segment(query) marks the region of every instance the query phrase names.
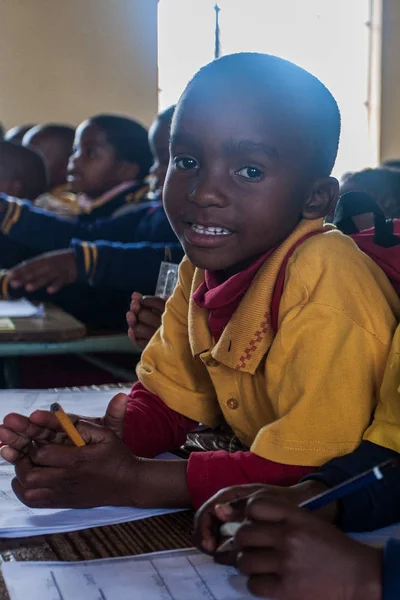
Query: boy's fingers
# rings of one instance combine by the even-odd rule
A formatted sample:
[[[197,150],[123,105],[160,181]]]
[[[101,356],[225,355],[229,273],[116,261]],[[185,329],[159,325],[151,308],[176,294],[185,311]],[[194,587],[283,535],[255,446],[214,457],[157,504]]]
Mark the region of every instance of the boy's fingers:
[[[155,327],[151,327],[141,324],[140,324],[135,327],[134,331],[136,339],[148,342],[153,336],[158,327],[154,328]]]
[[[104,422],[104,426],[110,429],[116,433],[120,437],[122,437],[123,433],[125,417],[128,404],[129,398],[125,393],[119,393],[111,399],[107,407],[103,422]]]
[[[128,331],[128,336],[130,340],[134,345],[138,345],[137,343],[135,334],[133,329],[131,328],[129,328]]]
[[[272,575],[278,573],[280,567],[281,559],[280,553],[269,548],[250,548],[243,552],[239,552],[236,561],[236,566],[241,573],[248,576],[254,575],[267,574]]]
[[[58,420],[53,412],[45,410],[37,410],[30,414],[29,421],[45,430],[50,430],[55,433],[63,432],[63,430]],[[78,415],[68,413],[69,418],[71,419],[72,423],[76,424],[82,417]]]
[[[54,490],[49,488],[41,489],[28,489],[23,487],[20,483],[17,478],[14,478],[11,483],[12,489],[19,500],[23,503],[32,508],[52,508],[57,506],[54,500]]]
[[[151,328],[155,330],[159,328],[161,324],[161,313],[156,313],[150,310],[146,309],[145,310],[141,310],[139,316],[138,314],[138,319],[139,325],[146,326]]]
[[[236,550],[239,551],[246,548],[280,548],[284,535],[281,523],[271,522],[273,523],[253,522],[245,522],[236,533],[234,540]]]
[[[154,296],[148,296],[142,298],[141,304],[142,308],[145,308],[155,312],[161,315],[165,310],[166,301],[162,298]]]
[[[0,449],[0,454],[3,459],[8,462],[12,464],[14,464],[19,460],[20,460],[23,455],[23,453],[9,446],[5,446]]]
[[[0,429],[0,440],[2,444],[9,446],[18,451],[23,451],[30,442],[30,439],[8,428],[1,424]]]
[[[128,311],[126,315],[126,319],[129,327],[134,328],[137,323],[137,318],[133,311]]]
[[[233,521],[243,521],[245,518],[245,512],[248,501],[255,494],[259,494],[265,486],[258,484],[247,484],[230,488],[230,495],[231,497],[228,502],[221,502],[215,505],[215,514],[222,522]]]
[[[205,552],[210,554],[214,553],[217,547],[218,531],[219,525],[215,517],[210,510],[205,510],[197,513],[195,517],[195,526],[194,541],[195,545]]]
[[[68,277],[61,277],[59,273],[58,275],[50,285],[47,285],[47,292],[50,294],[54,294],[56,293],[71,281],[69,279]]]
[[[275,498],[264,492],[260,492],[253,495],[248,501],[246,508],[246,518],[257,521],[276,522],[281,522],[289,519],[292,521],[302,520],[302,510],[289,503],[282,498]]]
[[[262,598],[281,598],[283,597],[278,595],[279,583],[279,578],[275,575],[254,575],[249,578],[247,585],[249,590],[254,596]]]
[[[10,431],[26,438],[39,440],[52,440],[55,436],[55,432],[31,421],[28,417],[14,413],[9,413],[4,419],[4,424],[0,426],[1,435],[0,436],[0,440],[7,444],[14,445],[20,442],[16,440],[15,444],[11,440],[8,432]],[[2,435],[7,437],[7,439],[2,439]]]
[[[28,457],[24,457],[18,461],[15,466],[15,471],[16,477],[22,488],[29,489],[51,487],[53,487],[63,473],[62,469],[54,467],[50,467],[42,468],[44,467],[34,465]]]

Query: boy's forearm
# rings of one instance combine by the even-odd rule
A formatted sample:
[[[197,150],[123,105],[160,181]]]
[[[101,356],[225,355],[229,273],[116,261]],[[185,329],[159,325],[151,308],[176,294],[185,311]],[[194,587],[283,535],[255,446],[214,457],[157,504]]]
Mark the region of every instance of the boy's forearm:
[[[140,459],[141,465],[139,471],[139,476],[134,485],[131,491],[132,495],[130,504],[142,508],[183,508],[192,506],[191,500],[187,484],[187,479],[186,475],[187,467],[187,460],[162,460]]]

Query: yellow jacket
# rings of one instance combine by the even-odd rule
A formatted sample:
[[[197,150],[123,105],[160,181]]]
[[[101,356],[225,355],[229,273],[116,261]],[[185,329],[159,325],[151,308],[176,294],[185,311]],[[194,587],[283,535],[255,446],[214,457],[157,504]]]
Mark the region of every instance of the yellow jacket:
[[[395,333],[385,371],[382,384],[379,402],[374,415],[374,419],[371,425],[364,434],[364,439],[376,444],[393,449],[400,454],[400,326],[398,326]]]
[[[295,242],[311,231],[322,229],[322,220],[304,220],[261,267],[218,342],[214,342],[207,324],[207,310],[197,307],[190,297],[204,279],[204,271],[194,268],[185,258],[181,265],[179,282],[173,296],[168,302],[162,325],[145,350],[137,371],[140,380],[148,390],[159,396],[170,408],[196,421],[215,426],[225,419],[239,439],[259,456],[284,464],[319,466],[334,457],[353,451],[360,442],[374,412],[385,367],[400,310],[400,301],[385,275],[373,261],[359,250],[351,239],[329,226],[326,233],[309,238],[297,247],[287,264],[285,284],[279,311],[279,327],[275,337],[270,325],[270,304],[276,278],[283,260]]]

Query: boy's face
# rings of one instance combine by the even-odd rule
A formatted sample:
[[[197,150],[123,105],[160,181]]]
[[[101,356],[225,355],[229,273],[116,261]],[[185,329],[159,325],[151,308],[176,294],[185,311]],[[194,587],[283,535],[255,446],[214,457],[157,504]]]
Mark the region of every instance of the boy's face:
[[[170,125],[168,122],[156,120],[149,129],[149,144],[153,156],[154,162],[150,170],[152,177],[152,182],[151,187],[153,192],[161,199],[166,175],[169,162],[169,147]]]
[[[121,183],[125,180],[124,173],[124,163],[118,160],[114,148],[107,140],[106,132],[93,123],[86,121],[77,128],[74,143],[74,148],[68,164],[68,180],[71,190],[76,193],[84,193],[94,199]]]
[[[189,91],[176,112],[171,139],[171,158],[164,189],[164,204],[171,223],[184,248],[189,259],[194,265],[204,269],[237,272],[246,266],[250,260],[274,247],[289,235],[301,218],[303,205],[310,192],[310,182],[305,175],[309,152],[309,145],[301,125],[288,116],[288,110],[281,110],[279,102],[263,94],[242,89],[227,89],[226,84],[218,84],[203,92],[196,89]]]

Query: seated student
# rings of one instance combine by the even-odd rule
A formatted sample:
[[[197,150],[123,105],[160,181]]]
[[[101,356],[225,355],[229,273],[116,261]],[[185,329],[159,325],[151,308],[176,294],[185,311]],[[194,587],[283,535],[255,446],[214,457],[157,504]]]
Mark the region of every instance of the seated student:
[[[152,203],[145,209],[147,213],[148,232],[138,223],[138,236],[131,232],[131,238],[137,238],[137,242],[130,244],[121,244],[102,241],[91,243],[73,239],[69,249],[42,255],[37,258],[26,262],[3,274],[0,285],[3,298],[25,296],[42,301],[48,299],[46,294],[55,294],[65,286],[76,282],[88,284],[92,287],[101,287],[101,310],[94,310],[90,303],[85,310],[82,285],[76,289],[76,295],[80,297],[77,305],[72,297],[74,288],[52,297],[52,301],[60,305],[86,322],[97,314],[103,327],[111,310],[106,311],[104,305],[104,296],[108,295],[113,302],[112,323],[118,318],[118,326],[122,325],[130,297],[125,293],[135,287],[146,293],[153,293],[161,261],[167,256],[174,262],[180,262],[183,256],[182,248],[169,226],[159,200]],[[154,159],[152,170],[152,190],[155,197],[161,199],[163,186],[169,158],[168,149],[170,124],[173,113],[173,107],[158,115],[149,132],[149,142]],[[118,291],[126,292],[120,296],[125,300],[119,307],[114,303]],[[98,296],[94,290],[88,297],[91,303]],[[131,223],[133,217],[126,215],[125,220]],[[121,221],[120,216],[114,221]],[[47,289],[35,293],[42,288]],[[127,269],[127,263],[132,267]]]
[[[181,264],[179,282],[163,316],[162,325],[145,350],[137,372],[139,379],[129,397],[119,393],[111,402],[103,419],[77,424],[88,445],[80,449],[58,443],[37,447],[29,442],[37,437],[62,442],[54,416],[44,410],[27,417],[9,415],[0,431],[3,458],[17,462],[13,488],[20,500],[32,506],[84,507],[103,505],[167,506],[199,506],[221,488],[242,483],[294,484],[330,459],[355,450],[371,421],[400,308],[400,301],[383,272],[347,237],[322,223],[330,207],[336,200],[339,184],[329,176],[336,157],[341,119],[334,98],[318,79],[292,63],[269,55],[247,53],[225,56],[202,68],[188,85],[179,102],[172,125],[169,167],[163,197],[166,211],[188,257]],[[179,447],[199,422],[215,427],[225,420],[241,443],[243,451],[193,453],[189,460],[161,461],[150,459],[165,450]],[[271,331],[270,312],[273,290],[281,266],[295,245],[287,266],[277,332]]]
[[[342,195],[352,191],[364,192],[370,195],[387,217],[392,219],[400,217],[400,172],[395,169],[381,167],[376,169],[366,169],[362,171],[350,174],[343,182],[340,188],[340,194]],[[366,229],[373,225],[373,221],[365,219],[360,224],[359,229]]]
[[[391,159],[384,161],[381,166],[384,167],[398,169],[400,168],[400,160],[398,159]]]
[[[221,505],[220,511],[229,521],[229,515],[241,513],[241,518],[247,520],[234,536],[233,549],[234,563],[240,572],[248,578],[248,588],[254,596],[262,598],[275,598],[281,600],[387,600],[397,600],[400,596],[400,540],[390,539],[384,549],[365,545],[346,536],[314,514],[273,498],[267,494],[261,492],[250,496],[244,507]],[[217,562],[225,562],[228,556],[215,554]]]
[[[36,126],[32,124],[27,124],[29,125],[16,126],[10,129],[6,132],[4,136],[4,140],[13,143],[17,145],[22,145],[23,136],[32,128]]]
[[[67,170],[69,159],[72,153],[75,131],[73,127],[59,124],[47,124],[34,127],[27,132],[23,138],[22,145],[33,148],[40,152],[44,157],[47,167],[49,175],[49,179],[48,190],[45,194],[41,194],[35,201],[35,206],[65,216],[77,214],[79,212],[76,195],[69,191],[67,181]]]
[[[16,247],[20,244],[33,248],[30,253],[20,252],[20,261],[40,253],[67,247],[73,238],[91,241],[98,239],[125,242],[141,241],[149,238],[135,236],[138,226],[143,220],[145,229],[150,225],[155,228],[160,220],[164,226],[162,236],[169,230],[169,236],[173,235],[167,222],[162,208],[158,206],[153,207],[155,215],[151,214],[150,205],[119,217],[115,216],[121,208],[145,198],[148,187],[143,185],[142,180],[147,174],[152,162],[148,141],[143,139],[145,132],[144,128],[131,119],[115,116],[101,115],[81,124],[76,131],[75,151],[70,161],[69,176],[72,192],[80,194],[80,206],[83,212],[74,219],[65,219],[8,198],[0,197],[0,233],[4,234],[0,242],[1,254],[6,254],[9,247]],[[12,226],[5,230],[3,226],[5,214],[12,215]],[[169,241],[163,237],[151,241]],[[99,195],[96,200],[89,200]]]
[[[25,198],[32,201],[47,188],[47,176],[46,167],[43,159],[39,153],[33,150],[4,141],[0,141],[0,193],[6,194],[20,198]],[[12,223],[11,210],[4,215],[3,222],[3,227],[5,232]]]
[[[137,269],[127,270],[125,265],[146,262],[146,269],[143,270],[143,274],[151,275],[154,289],[154,270],[158,270],[160,262],[164,259],[166,249],[172,252],[170,260],[179,263],[183,256],[183,251],[178,241],[174,244],[143,242],[124,244],[99,241],[92,243],[73,239],[69,249],[45,254],[15,267],[6,274],[12,289],[22,287],[30,293],[46,286],[48,293],[54,293],[66,285],[79,281],[89,283],[94,286],[108,286],[118,289],[129,290],[140,284],[137,279]],[[158,115],[149,131],[149,142],[154,162],[150,170],[152,174],[151,190],[154,201],[160,202],[169,160],[169,133],[174,107],[171,107]],[[152,215],[157,205],[152,204]],[[154,268],[151,266],[155,260]]]

